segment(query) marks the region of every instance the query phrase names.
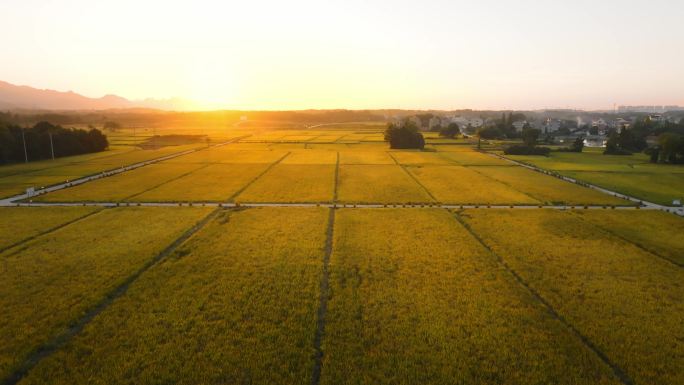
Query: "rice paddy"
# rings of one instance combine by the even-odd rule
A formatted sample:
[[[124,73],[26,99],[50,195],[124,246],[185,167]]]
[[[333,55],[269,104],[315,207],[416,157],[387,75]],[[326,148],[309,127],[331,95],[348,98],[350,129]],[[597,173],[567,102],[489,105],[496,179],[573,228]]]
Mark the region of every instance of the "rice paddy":
[[[684,218],[647,208],[637,210],[631,202],[531,170],[477,151],[464,140],[443,140],[431,134],[427,151],[387,150],[377,126],[343,125],[334,129],[263,130],[241,140],[212,148],[200,143],[199,151],[10,204],[42,204],[46,207],[0,207],[0,384],[17,384],[326,384],[684,384]],[[0,191],[19,191],[37,181],[49,182],[128,165],[149,155],[122,135],[121,146],[110,153],[0,168]],[[601,183],[611,183],[611,177],[637,176],[630,183],[653,195],[655,190],[641,174],[660,180],[662,198],[681,193],[679,173],[642,163],[639,156],[605,161],[601,172],[591,169],[601,159],[590,153],[585,158],[569,155],[533,160],[568,173],[605,173]],[[471,205],[479,207],[456,211],[422,205]],[[236,202],[233,208],[202,208],[203,204]],[[85,206],[91,202],[134,206],[111,208]],[[486,208],[491,205],[523,205],[512,209]]]

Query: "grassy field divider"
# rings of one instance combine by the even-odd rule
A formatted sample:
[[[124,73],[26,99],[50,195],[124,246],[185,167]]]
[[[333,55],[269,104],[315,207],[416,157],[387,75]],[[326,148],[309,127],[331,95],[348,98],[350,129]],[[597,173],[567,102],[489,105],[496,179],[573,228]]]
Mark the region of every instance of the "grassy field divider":
[[[282,162],[285,158],[292,153],[288,151],[287,153],[264,169],[263,171],[256,176],[250,181],[237,191],[228,198],[228,201],[232,201],[254,183],[278,164]]]
[[[589,338],[585,336],[566,319],[553,308],[550,303],[546,300],[534,289],[514,270],[508,265],[502,257],[498,254],[488,245],[484,241],[462,218],[460,211],[456,211],[453,216],[472,236],[476,240],[489,252],[506,271],[512,275],[514,279],[530,293],[534,299],[538,301],[548,312],[552,317],[556,319],[568,328],[570,332],[578,338],[583,344],[597,355],[604,363],[610,367],[617,379],[625,385],[634,385],[633,380],[627,375],[625,371],[616,364],[592,342]]]
[[[47,343],[39,347],[26,359],[22,365],[5,379],[0,380],[0,384],[5,385],[14,385],[20,382],[25,375],[33,368],[44,359],[48,357],[70,341],[74,337],[82,331],[84,327],[118,298],[125,294],[130,285],[136,281],[141,275],[173,252],[178,247],[186,241],[213,219],[217,216],[221,209],[217,209],[212,211],[185,232],[173,242],[153,258],[132,274],[122,283],[104,296],[101,301],[92,308],[85,312],[85,314],[66,330]]]
[[[333,201],[333,203],[336,203],[338,199],[339,173],[340,159],[340,155],[338,150],[336,153],[336,161],[334,177]]]
[[[104,207],[91,212],[90,212],[79,217],[63,223],[29,237],[2,248],[0,248],[0,253],[30,241],[39,237],[53,232],[72,224],[87,218],[107,208],[108,207]]]
[[[406,166],[397,161],[397,159],[393,156],[391,152],[386,152],[395,163],[397,165],[402,168],[407,175],[417,183],[434,202],[439,202],[439,200],[407,169]]]
[[[638,248],[661,259],[666,262],[680,268],[684,268],[684,264],[673,260],[662,255],[648,247],[643,245],[640,243],[630,239],[610,229],[610,228],[598,225],[587,220],[582,216],[577,214],[570,210],[569,211],[572,215],[588,225],[599,230],[607,233],[616,238],[633,245]],[[639,205],[635,208],[639,209]]]
[[[334,225],[336,208],[332,207],[329,210],[329,215],[326,233],[325,254],[324,253],[323,267],[320,284],[320,294],[319,305],[317,313],[317,325],[314,337],[314,362],[311,381],[311,385],[319,385],[322,371],[322,361],[324,353],[321,347],[322,342],[325,332],[325,325],[328,302],[330,296],[329,279],[329,263],[333,248]]]

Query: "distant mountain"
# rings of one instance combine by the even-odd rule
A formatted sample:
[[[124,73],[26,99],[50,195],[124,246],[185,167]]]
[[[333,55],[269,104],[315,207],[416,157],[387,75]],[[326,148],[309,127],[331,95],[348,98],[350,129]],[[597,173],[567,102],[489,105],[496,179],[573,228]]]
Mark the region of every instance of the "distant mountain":
[[[90,98],[70,91],[64,92],[46,89],[42,90],[26,86],[18,86],[0,80],[0,109],[4,110],[13,109],[68,110],[97,110],[131,108],[150,108],[168,110],[182,110],[184,106],[192,105],[188,101],[179,98],[165,99],[147,99],[140,101],[132,101],[116,95],[106,95],[100,98]]]

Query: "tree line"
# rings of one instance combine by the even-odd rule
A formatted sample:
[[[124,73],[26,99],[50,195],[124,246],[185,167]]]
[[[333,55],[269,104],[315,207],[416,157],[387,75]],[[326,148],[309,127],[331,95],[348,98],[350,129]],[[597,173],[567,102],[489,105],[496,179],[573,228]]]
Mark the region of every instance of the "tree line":
[[[103,151],[108,148],[108,141],[106,136],[99,130],[92,128],[88,130],[70,128],[66,128],[43,121],[36,124],[32,127],[24,128],[17,125],[0,122],[0,164],[39,160]]]

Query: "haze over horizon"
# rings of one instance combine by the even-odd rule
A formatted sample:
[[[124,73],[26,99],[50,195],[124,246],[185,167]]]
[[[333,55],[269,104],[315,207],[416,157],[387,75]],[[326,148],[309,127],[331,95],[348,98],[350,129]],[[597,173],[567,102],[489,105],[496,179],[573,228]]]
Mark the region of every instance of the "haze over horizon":
[[[319,109],[338,108],[361,109],[397,108],[410,109],[535,109],[550,108],[609,109],[617,105],[684,105],[684,29],[676,28],[684,11],[684,2],[672,0],[654,0],[645,5],[638,1],[582,0],[566,4],[529,0],[514,2],[486,0],[475,3],[460,1],[393,2],[387,1],[298,1],[292,2],[260,1],[245,3],[202,1],[63,1],[29,0],[1,7],[0,30],[6,60],[0,61],[0,80],[42,89],[69,90],[94,98],[112,93],[132,100],[178,97],[197,101],[189,109]]]

